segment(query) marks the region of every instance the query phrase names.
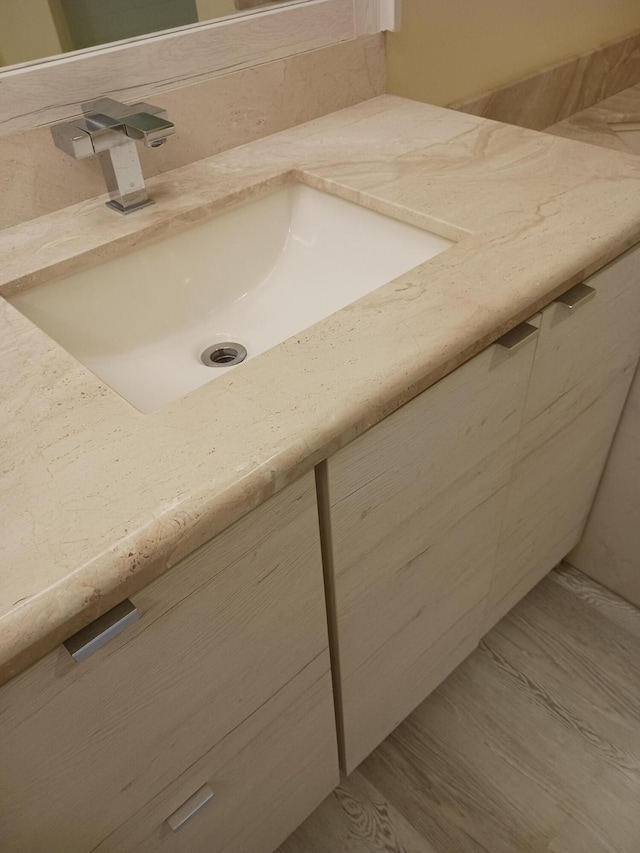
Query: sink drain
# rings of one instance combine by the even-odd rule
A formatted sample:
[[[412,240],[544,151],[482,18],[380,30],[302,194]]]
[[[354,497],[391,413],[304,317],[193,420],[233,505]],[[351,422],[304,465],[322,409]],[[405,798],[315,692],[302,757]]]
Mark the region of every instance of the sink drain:
[[[235,342],[224,342],[209,347],[204,350],[201,355],[201,360],[204,365],[210,367],[229,367],[243,362],[247,356],[247,349],[242,345]]]

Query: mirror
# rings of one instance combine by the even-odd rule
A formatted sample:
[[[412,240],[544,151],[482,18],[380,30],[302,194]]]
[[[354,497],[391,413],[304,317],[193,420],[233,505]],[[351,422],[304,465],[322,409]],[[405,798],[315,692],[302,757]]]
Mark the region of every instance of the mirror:
[[[0,68],[52,57],[57,55],[157,33],[163,31],[259,10],[267,7],[284,5],[292,0],[0,0]]]

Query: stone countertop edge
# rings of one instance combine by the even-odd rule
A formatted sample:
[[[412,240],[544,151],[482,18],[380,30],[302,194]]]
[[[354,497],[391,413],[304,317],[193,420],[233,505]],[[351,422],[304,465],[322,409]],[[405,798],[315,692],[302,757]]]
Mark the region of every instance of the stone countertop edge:
[[[0,232],[0,296],[62,276],[179,230],[290,181],[301,181],[457,240],[449,250],[271,350],[148,416],[136,411],[11,306],[0,298],[3,404],[0,431],[0,475],[3,534],[0,546],[0,682],[8,680],[102,613],[137,591],[269,497],[448,373],[576,283],[640,240],[640,158],[391,96],[383,96],[151,179],[149,187],[158,204],[131,217],[117,217],[97,198]]]

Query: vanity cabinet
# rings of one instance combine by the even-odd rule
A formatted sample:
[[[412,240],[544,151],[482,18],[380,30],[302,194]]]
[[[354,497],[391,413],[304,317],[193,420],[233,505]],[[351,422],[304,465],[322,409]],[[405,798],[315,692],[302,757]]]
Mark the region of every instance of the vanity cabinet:
[[[351,772],[475,647],[483,634],[571,550],[581,535],[640,353],[640,250],[635,249],[570,291],[529,322],[540,329],[514,353],[493,345],[330,458],[319,474],[334,613],[335,658],[346,772]]]
[[[509,494],[486,617],[487,631],[576,546],[584,529],[633,377],[640,350],[640,249],[633,249],[544,309]]]
[[[63,646],[0,688],[0,848],[6,853],[71,853],[144,851],[270,853],[338,783],[338,764],[314,478],[310,473],[260,506],[133,597],[141,619],[83,662],[75,663]],[[197,812],[175,831],[182,816]]]
[[[480,639],[511,470],[535,348],[535,329],[528,329],[529,336],[514,352],[496,344],[477,356],[330,458],[320,473],[322,496],[325,500],[333,590],[346,771],[351,772],[376,745],[412,711],[414,707],[468,655]]]

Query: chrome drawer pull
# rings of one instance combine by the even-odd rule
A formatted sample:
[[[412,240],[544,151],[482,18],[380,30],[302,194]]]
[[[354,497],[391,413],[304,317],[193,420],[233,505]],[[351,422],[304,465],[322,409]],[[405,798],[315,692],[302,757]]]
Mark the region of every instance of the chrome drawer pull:
[[[214,797],[214,793],[208,785],[205,785],[194,794],[166,820],[167,823],[173,832],[176,832],[190,819],[207,803]]]
[[[130,600],[126,599],[66,640],[64,644],[75,661],[79,662],[83,661],[119,634],[127,627],[139,619],[139,612]]]
[[[595,289],[583,283],[579,283],[556,299],[555,301],[569,309],[573,309],[584,304],[596,295]]]
[[[539,329],[527,322],[523,322],[495,341],[497,345],[511,352],[515,352],[529,340],[539,333]]]

